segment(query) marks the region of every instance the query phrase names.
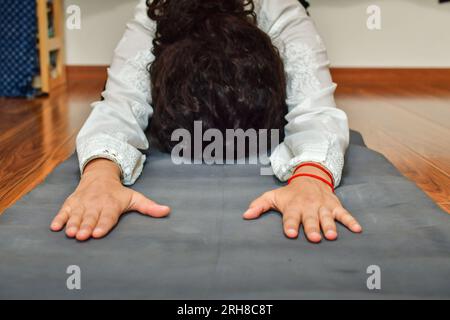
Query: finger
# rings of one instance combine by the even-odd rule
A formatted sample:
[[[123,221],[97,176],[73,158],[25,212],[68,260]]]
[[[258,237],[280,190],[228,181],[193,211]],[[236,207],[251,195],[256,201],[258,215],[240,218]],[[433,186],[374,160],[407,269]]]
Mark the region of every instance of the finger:
[[[79,229],[81,223],[82,217],[82,213],[83,213],[81,208],[77,208],[72,210],[71,215],[66,225],[66,235],[71,238],[75,237]]]
[[[358,233],[362,232],[362,228],[358,222],[356,220],[347,210],[342,207],[339,207],[334,210],[334,215],[336,220],[340,222],[353,232]]]
[[[318,214],[317,209],[309,208],[311,209],[306,209],[306,210],[302,217],[302,221],[304,229],[305,234],[309,241],[316,243],[320,242],[322,238],[320,232],[320,226]]]
[[[337,239],[337,230],[334,218],[333,217],[331,210],[325,207],[321,207],[319,210],[320,226],[321,224],[322,231],[326,239],[330,240],[332,241]]]
[[[80,228],[76,235],[77,240],[82,241],[84,241],[90,238],[96,225],[98,221],[99,213],[98,211],[90,211],[92,212],[87,212],[83,217]]]
[[[273,191],[270,191],[265,193],[256,199],[250,204],[249,209],[242,215],[246,219],[254,219],[258,218],[264,213],[272,209],[274,209],[273,200]]]
[[[62,207],[62,208],[55,217],[52,221],[51,225],[50,227],[52,231],[61,231],[64,226],[69,219],[70,207],[66,205]]]
[[[167,216],[170,212],[170,208],[167,206],[161,205],[149,199],[140,193],[134,192],[132,197],[131,204],[129,210],[132,211],[137,211],[145,215],[148,215],[157,218],[161,218]]]
[[[301,220],[301,216],[299,212],[293,211],[289,212],[283,213],[283,225],[284,231],[287,237],[291,238],[295,238],[298,237]]]
[[[104,208],[102,211],[98,220],[97,226],[95,228],[92,235],[95,238],[101,238],[107,235],[114,227],[118,222],[121,212],[119,212],[115,209],[111,208],[111,209]]]

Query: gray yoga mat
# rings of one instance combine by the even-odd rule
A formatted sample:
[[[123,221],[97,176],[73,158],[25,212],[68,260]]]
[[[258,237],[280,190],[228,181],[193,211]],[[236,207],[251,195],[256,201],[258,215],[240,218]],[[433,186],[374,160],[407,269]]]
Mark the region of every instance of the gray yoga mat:
[[[170,218],[158,220],[136,214],[125,215],[116,229],[105,239],[81,243],[65,237],[64,233],[52,233],[47,226],[63,201],[74,189],[78,180],[77,160],[74,156],[62,164],[39,186],[0,216],[0,299],[24,298],[45,299],[141,298],[146,299],[268,299],[353,298],[357,299],[404,298],[450,298],[450,216],[441,210],[411,182],[402,177],[383,156],[364,147],[360,136],[352,132],[352,143],[349,147],[342,186],[336,191],[344,204],[359,219],[364,229],[364,234],[356,235],[339,226],[339,240],[315,245],[306,241],[303,234],[297,240],[289,240],[283,236],[279,213],[270,213],[255,221],[244,221],[241,216],[251,200],[261,193],[281,185],[271,176],[260,176],[258,166],[173,166],[168,155],[152,152],[142,177],[134,187],[158,201],[170,205],[173,210]],[[67,290],[66,281],[69,276],[66,271],[70,265],[80,266],[81,274],[81,290]],[[369,290],[367,267],[377,265],[381,272],[381,290]]]

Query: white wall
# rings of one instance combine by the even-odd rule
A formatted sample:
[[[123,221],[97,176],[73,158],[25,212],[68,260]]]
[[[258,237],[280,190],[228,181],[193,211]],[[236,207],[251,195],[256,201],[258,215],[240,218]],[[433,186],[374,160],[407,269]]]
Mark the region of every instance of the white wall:
[[[327,45],[333,66],[364,67],[450,67],[450,4],[438,4],[438,0],[311,0],[311,13]],[[65,0],[66,6],[73,4],[80,5],[82,12],[82,30],[67,30],[66,36],[67,46],[67,60],[69,65],[109,65],[114,47],[121,37],[126,22],[133,14],[133,9],[138,0]],[[366,28],[367,7],[373,4],[380,5],[382,12],[382,30],[372,32]]]
[[[134,8],[138,2],[137,0],[65,0],[65,6],[78,5],[81,9],[81,30],[66,30],[66,48],[67,64],[72,65],[109,65],[111,61],[114,48],[119,41],[125,29],[126,22],[133,17]]]
[[[429,67],[450,67],[450,3],[439,5],[437,0],[310,0],[313,4],[311,10],[314,20],[328,47],[330,58],[334,66],[344,66]],[[380,5],[382,20],[382,29],[378,31],[370,31],[366,26],[367,15],[366,10],[370,4]]]

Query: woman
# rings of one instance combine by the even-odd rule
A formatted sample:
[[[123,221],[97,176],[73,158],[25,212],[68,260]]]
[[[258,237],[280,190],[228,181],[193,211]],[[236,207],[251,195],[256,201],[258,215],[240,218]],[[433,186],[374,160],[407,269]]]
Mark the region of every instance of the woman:
[[[77,147],[82,175],[79,185],[73,194],[68,198],[51,224],[52,231],[60,231],[65,227],[67,236],[81,240],[104,237],[117,223],[124,212],[135,211],[157,218],[167,216],[171,208],[159,204],[124,186],[133,184],[142,172],[145,157],[141,152],[149,147],[145,132],[149,118],[153,117],[150,129],[161,146],[170,151],[170,131],[182,127],[192,131],[192,121],[201,119],[206,128],[259,128],[278,127],[282,124],[285,106],[287,110],[284,142],[275,149],[271,156],[271,162],[274,173],[281,181],[290,181],[286,186],[267,192],[252,202],[244,215],[244,219],[255,219],[269,210],[279,211],[283,217],[283,231],[288,238],[296,238],[302,225],[309,241],[316,243],[321,241],[322,235],[329,240],[337,239],[336,220],[355,232],[361,232],[361,226],[343,207],[333,191],[340,181],[349,135],[347,118],[344,112],[336,108],[333,96],[336,86],[331,79],[328,67],[329,63],[324,46],[311,20],[297,0],[155,0],[146,2],[142,0],[137,8],[134,20],[130,23],[115,52],[114,60],[108,73],[108,83],[103,95],[104,100],[93,105],[94,109],[78,136]]]

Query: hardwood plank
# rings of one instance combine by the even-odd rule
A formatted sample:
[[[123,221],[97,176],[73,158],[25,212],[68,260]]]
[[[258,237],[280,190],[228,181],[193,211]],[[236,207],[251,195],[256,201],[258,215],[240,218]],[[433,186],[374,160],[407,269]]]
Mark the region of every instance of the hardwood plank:
[[[82,78],[78,79],[72,78],[68,89],[57,89],[50,97],[33,100],[12,100],[4,99],[0,100],[0,127],[8,129],[0,133],[0,143],[3,147],[0,151],[0,213],[22,196],[28,192],[38,184],[60,163],[66,159],[73,153],[75,144],[75,137],[80,128],[90,111],[90,103],[98,99],[104,84],[105,76],[91,79]],[[21,110],[17,112],[11,111],[19,104]],[[15,125],[5,124],[6,119]]]
[[[410,132],[409,128],[414,128],[419,125],[417,121],[421,124],[425,123],[420,118],[404,109],[397,110],[394,102],[386,100],[374,93],[382,89],[343,87],[337,95],[337,103],[348,115],[351,128],[360,131],[369,147],[383,154],[407,177],[412,180],[433,199],[437,202],[447,202],[450,197],[450,185],[449,172],[435,164],[432,160],[437,157],[433,149],[433,144],[444,149],[438,151],[442,156],[441,162],[445,162],[448,158],[450,149],[443,147],[449,144],[447,140],[436,134],[435,130],[437,126],[432,122],[425,126],[431,131],[425,134],[430,139],[435,139],[434,143],[429,143],[428,139],[421,139],[418,143],[415,135],[411,138],[405,138]],[[396,99],[401,99],[399,92],[395,92]],[[434,104],[428,104],[429,109],[433,109]],[[387,87],[385,92],[390,92]],[[405,118],[411,120],[406,122]]]
[[[352,93],[351,96],[341,94],[337,96],[338,105],[345,111],[351,113],[353,117],[358,114],[360,121],[366,126],[389,133],[389,135],[395,138],[412,149],[423,158],[425,158],[444,174],[450,176],[450,139],[444,139],[450,136],[450,129],[438,125],[434,122],[419,116],[407,110],[398,107],[390,101],[376,95],[372,89],[364,88],[351,88]],[[449,114],[448,118],[450,118],[450,109]]]
[[[414,182],[436,202],[444,202],[450,200],[450,180],[448,176],[431,164],[425,159],[386,132],[380,131],[376,131],[378,136],[368,139],[373,149],[378,151],[385,155],[394,165],[399,170],[408,178]]]
[[[446,97],[445,90],[422,85],[413,85],[407,88],[403,87],[376,88],[371,88],[370,91],[377,96],[377,100],[389,103],[430,121],[445,128],[450,129],[450,91],[449,89]]]
[[[450,203],[438,203],[438,204],[442,209],[448,213],[450,213]]]

